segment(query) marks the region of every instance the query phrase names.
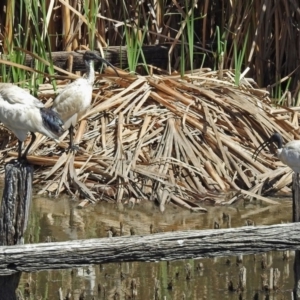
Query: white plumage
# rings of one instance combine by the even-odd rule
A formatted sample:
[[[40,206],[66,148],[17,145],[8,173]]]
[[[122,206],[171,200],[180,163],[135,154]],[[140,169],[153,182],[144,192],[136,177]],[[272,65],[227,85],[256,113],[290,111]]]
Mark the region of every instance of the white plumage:
[[[278,147],[277,152],[277,156],[282,162],[288,166],[296,173],[300,173],[300,140],[296,140],[289,142],[283,146],[283,141],[282,136],[278,133],[274,133],[269,139],[261,144],[257,149],[254,154],[254,158],[256,158],[259,153],[267,146],[271,144],[272,142],[276,143]]]
[[[64,122],[64,127],[69,130],[70,126],[76,126],[77,121],[87,110],[90,106],[92,98],[92,86],[94,79],[91,80],[91,82],[87,82],[87,79],[80,78],[66,86],[62,91],[56,98],[53,104],[52,109],[57,112]]]
[[[109,65],[115,70],[116,74],[118,74],[113,66],[95,52],[91,51],[86,51],[83,56],[84,61],[87,69],[87,74],[86,78],[80,78],[69,84],[65,87],[55,99],[53,103],[52,109],[59,114],[59,115],[64,122],[65,129],[69,129],[70,139],[70,149],[74,149],[73,140],[73,129],[77,122],[80,117],[84,115],[90,106],[91,105],[93,84],[95,79],[94,68],[94,60],[98,60],[104,62]]]
[[[46,109],[43,104],[37,99],[21,88],[12,84],[4,83],[0,83],[0,121],[17,136],[18,140],[19,140],[18,159],[21,159],[21,153],[22,143],[26,138],[28,132],[31,132],[32,138],[30,143],[23,154],[23,158],[25,158],[29,150],[35,139],[35,132],[38,132],[57,141],[59,137],[63,132],[63,123],[55,112],[50,109]]]

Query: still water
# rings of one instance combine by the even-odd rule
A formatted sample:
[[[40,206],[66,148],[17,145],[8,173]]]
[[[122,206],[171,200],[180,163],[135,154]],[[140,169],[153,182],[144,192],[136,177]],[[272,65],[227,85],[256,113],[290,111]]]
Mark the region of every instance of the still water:
[[[262,264],[263,255],[254,255],[244,256],[242,263],[237,263],[237,257],[226,257],[210,259],[188,260],[154,263],[143,263],[137,262],[129,263],[94,265],[80,268],[65,270],[46,271],[22,274],[19,290],[25,299],[65,299],[67,295],[71,295],[70,299],[162,299],[219,299],[291,299],[291,292],[294,284],[293,271],[293,263],[294,253],[291,251],[287,253],[277,252],[267,252],[264,268]],[[33,198],[30,220],[26,236],[27,242],[63,241],[78,239],[106,237],[109,230],[120,232],[120,223],[123,223],[123,235],[129,235],[131,230],[138,234],[149,234],[151,224],[154,231],[165,231],[214,228],[214,224],[218,223],[221,229],[228,227],[228,221],[223,220],[223,213],[229,214],[231,218],[231,227],[245,226],[246,221],[250,219],[257,225],[267,225],[284,222],[291,222],[292,208],[290,199],[281,199],[282,205],[265,206],[257,202],[241,203],[234,207],[207,207],[208,213],[193,213],[183,209],[169,205],[164,213],[160,213],[157,207],[150,202],[142,202],[133,206],[129,204],[119,205],[102,202],[79,210],[76,203],[67,198],[56,199],[39,197]],[[270,277],[271,271],[276,268],[280,270],[279,290],[266,292],[262,290],[262,276]],[[228,291],[228,282],[232,281],[234,289],[238,284],[238,274],[242,265],[246,268],[246,289],[242,291]]]

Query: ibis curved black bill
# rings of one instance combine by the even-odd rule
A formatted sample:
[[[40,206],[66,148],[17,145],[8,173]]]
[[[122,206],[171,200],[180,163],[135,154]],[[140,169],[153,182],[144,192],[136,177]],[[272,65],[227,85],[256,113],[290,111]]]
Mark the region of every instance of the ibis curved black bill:
[[[257,157],[262,150],[266,147],[270,145],[272,141],[270,139],[266,141],[259,145],[258,147],[253,154],[252,158],[255,160],[257,159]]]
[[[264,148],[268,146],[273,142],[277,144],[279,150],[280,148],[281,150],[283,141],[281,135],[277,132],[275,132],[270,138],[261,144],[259,146],[255,151],[252,156],[255,161],[256,159],[259,154]]]

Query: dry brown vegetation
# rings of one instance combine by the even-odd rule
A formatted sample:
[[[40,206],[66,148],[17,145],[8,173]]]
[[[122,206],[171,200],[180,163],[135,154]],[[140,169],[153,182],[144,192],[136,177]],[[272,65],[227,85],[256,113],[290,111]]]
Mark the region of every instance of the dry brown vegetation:
[[[117,78],[108,68],[105,75],[99,75],[94,92],[93,106],[77,127],[76,139],[80,144],[80,151],[75,155],[63,152],[67,145],[67,132],[58,147],[41,135],[33,146],[29,161],[40,167],[36,169],[35,182],[43,185],[42,191],[58,194],[65,190],[78,192],[91,201],[102,199],[115,201],[149,199],[158,201],[162,212],[169,201],[194,210],[204,210],[200,205],[205,201],[215,204],[232,203],[242,197],[256,197],[268,202],[273,202],[259,195],[267,195],[280,190],[288,192],[292,173],[290,169],[281,165],[272,154],[263,151],[256,161],[251,156],[258,145],[276,131],[281,133],[285,141],[298,138],[298,108],[273,107],[268,91],[276,93],[282,88],[288,87],[285,93],[281,94],[280,104],[297,105],[299,101],[300,52],[299,33],[300,7],[296,1],[265,2],[257,1],[246,3],[242,1],[161,1],[145,2],[131,1],[126,8],[120,1],[101,2],[98,9],[93,1],[85,1],[85,7],[81,1],[49,0],[47,4],[47,18],[41,20],[39,27],[50,40],[47,51],[99,48],[102,53],[107,45],[128,45],[125,35],[126,27],[132,39],[137,38],[145,45],[163,44],[168,46],[169,59],[166,63],[169,75],[157,68],[151,76],[139,76],[120,71],[121,76]],[[12,24],[16,27],[16,21],[9,12],[13,2],[8,0],[6,12],[1,13],[1,23],[7,25],[2,30],[3,51],[8,53],[15,40]],[[187,28],[193,3],[195,22],[193,72],[185,72],[184,77],[179,76],[180,59],[185,61],[185,68],[189,68],[189,46]],[[8,161],[15,154],[16,139],[3,128],[1,136],[2,162]],[[238,87],[235,83],[234,69],[237,62],[234,56],[234,47],[240,51],[245,44],[245,52],[241,72],[248,67],[247,79],[243,76]],[[55,95],[52,85],[42,83],[39,87],[39,98],[50,106]],[[30,38],[20,45],[31,53],[36,29],[24,14],[24,31],[33,30]],[[219,27],[221,42],[217,43],[217,31]],[[204,58],[204,65],[211,68],[199,68]],[[220,71],[210,71],[216,65]],[[65,71],[70,79],[76,77]],[[61,87],[68,82],[57,82]],[[267,91],[259,88],[269,85]],[[34,73],[34,68],[25,69]]]

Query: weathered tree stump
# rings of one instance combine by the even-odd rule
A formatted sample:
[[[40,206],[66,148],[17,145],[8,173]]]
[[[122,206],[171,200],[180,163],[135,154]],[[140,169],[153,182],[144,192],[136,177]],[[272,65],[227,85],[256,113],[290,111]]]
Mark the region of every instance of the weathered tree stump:
[[[21,162],[14,160],[6,164],[5,169],[5,183],[0,213],[0,245],[4,246],[24,244],[24,233],[27,226],[31,202],[32,196],[32,189],[33,167],[25,162]],[[0,283],[1,299],[12,300],[18,299],[15,292],[21,276],[21,272],[14,273],[16,274],[5,276],[0,276]]]

